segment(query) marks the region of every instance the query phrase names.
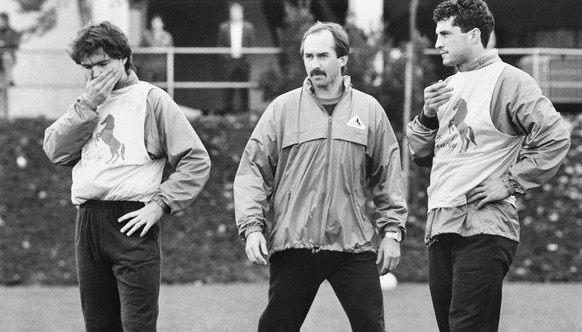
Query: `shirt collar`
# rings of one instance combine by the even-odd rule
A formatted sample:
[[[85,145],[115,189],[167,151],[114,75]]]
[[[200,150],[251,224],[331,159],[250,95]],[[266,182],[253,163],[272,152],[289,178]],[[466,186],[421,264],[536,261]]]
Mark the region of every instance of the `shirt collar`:
[[[466,72],[480,69],[493,63],[501,61],[497,49],[492,49],[483,53],[473,60],[469,65],[466,70],[462,72]]]
[[[127,87],[138,83],[139,81],[139,80],[136,74],[133,70],[130,70],[128,75],[126,79],[124,81],[120,82],[120,88],[118,89],[122,89]]]

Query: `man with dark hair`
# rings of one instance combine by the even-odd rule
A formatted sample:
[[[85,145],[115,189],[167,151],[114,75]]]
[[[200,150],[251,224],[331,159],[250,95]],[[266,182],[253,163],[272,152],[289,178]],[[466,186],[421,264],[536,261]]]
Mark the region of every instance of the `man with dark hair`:
[[[233,81],[247,82],[250,78],[250,62],[247,56],[242,52],[242,47],[246,48],[255,46],[255,30],[253,24],[244,19],[244,8],[239,2],[233,2],[229,4],[229,20],[220,24],[217,42],[217,47],[229,47],[231,51],[230,54],[226,54],[221,57],[228,80]],[[234,89],[230,88],[225,90],[226,108],[225,112],[233,112],[235,107],[234,98],[237,91],[240,93],[241,104],[240,111],[248,111],[249,105],[249,88]]]
[[[519,222],[514,194],[525,194],[526,190],[540,186],[555,174],[570,146],[569,133],[562,119],[534,80],[524,72],[500,60],[497,50],[486,48],[494,27],[494,19],[485,2],[478,0],[449,0],[441,3],[434,11],[437,39],[435,47],[440,52],[444,66],[456,66],[459,72],[424,89],[424,109],[408,126],[407,134],[413,159],[420,165],[432,166],[430,184],[428,188],[428,210],[425,239],[429,256],[429,286],[437,321],[440,331],[497,331],[499,323],[503,280],[511,265],[518,246],[519,236]]]
[[[302,87],[281,95],[270,104],[259,121],[244,151],[234,182],[236,220],[240,235],[246,242],[246,255],[251,262],[265,265],[269,253],[270,277],[269,302],[259,321],[259,331],[299,331],[322,282],[328,280],[346,312],[353,331],[384,331],[383,299],[379,278],[398,265],[400,258],[400,242],[404,237],[407,211],[403,190],[399,146],[385,112],[375,99],[351,87],[349,77],[341,75],[348,61],[349,39],[342,27],[334,23],[317,23],[304,34],[301,47],[307,77]],[[379,218],[372,220],[365,213],[368,191],[373,198]],[[264,233],[270,231],[268,246]]]
[[[177,105],[164,91],[138,79],[131,63],[132,52],[125,34],[111,23],[105,21],[98,24],[91,24],[81,29],[70,47],[70,57],[82,67],[87,82],[85,91],[45,133],[44,149],[48,157],[57,165],[72,166],[72,201],[78,208],[75,239],[75,249],[82,307],[87,331],[155,331],[158,312],[158,299],[161,273],[160,228],[158,221],[164,213],[175,213],[188,207],[198,195],[209,177],[210,165],[209,157],[198,136]],[[174,171],[165,182],[161,183],[163,168],[167,160]]]
[[[0,71],[3,71],[5,76],[5,82],[10,86],[14,86],[13,74],[12,74],[14,66],[16,62],[16,56],[15,52],[18,48],[20,43],[20,33],[11,28],[8,14],[3,11],[0,15]]]

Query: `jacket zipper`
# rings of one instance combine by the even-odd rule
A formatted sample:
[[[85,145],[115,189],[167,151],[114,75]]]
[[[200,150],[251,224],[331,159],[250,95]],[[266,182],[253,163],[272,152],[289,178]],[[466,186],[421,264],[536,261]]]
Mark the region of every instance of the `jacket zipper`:
[[[327,190],[329,189],[330,177],[330,163],[332,148],[333,139],[332,138],[333,112],[332,115],[327,115],[328,121],[328,130],[326,139],[327,141],[327,149],[325,163],[325,189],[322,195],[321,202],[321,207],[325,206],[325,202],[327,197]],[[324,242],[320,238],[325,232],[326,222],[324,222],[324,214],[327,218],[328,211],[324,211],[322,208],[321,217],[322,225],[318,228],[317,228],[319,232],[314,237],[317,241],[319,243],[312,248],[312,253],[318,253],[321,249],[320,244]],[[345,92],[344,94],[337,103],[335,109],[343,101],[345,97]],[[321,105],[319,105],[321,110],[327,114],[327,110]]]
[[[333,115],[328,115],[328,130],[326,139],[327,141],[327,147],[325,163],[324,171],[325,179],[325,185],[321,200],[322,213],[321,214],[321,224],[317,231],[319,231],[314,238],[317,239],[318,244],[324,242],[321,238],[325,232],[326,222],[328,211],[322,209],[326,206],[327,193],[329,188],[330,176],[330,162],[333,142],[332,137],[332,133]],[[317,253],[320,251],[320,247],[321,246],[317,245],[312,249],[312,253]]]

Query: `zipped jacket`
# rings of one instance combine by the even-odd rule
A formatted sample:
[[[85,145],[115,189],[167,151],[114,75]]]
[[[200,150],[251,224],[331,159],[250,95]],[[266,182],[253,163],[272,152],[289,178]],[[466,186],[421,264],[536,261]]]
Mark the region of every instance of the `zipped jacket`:
[[[345,91],[330,116],[314,95],[308,78],[302,87],[281,95],[270,104],[259,121],[243,153],[234,183],[235,214],[240,236],[244,239],[249,233],[269,229],[268,245],[270,253],[292,248],[301,248],[350,252],[376,251],[378,247],[378,235],[390,229],[400,229],[404,236],[407,211],[403,190],[399,146],[384,110],[374,98],[350,87],[350,79],[346,76],[344,80]],[[373,220],[366,213],[367,192],[373,199],[378,217]]]

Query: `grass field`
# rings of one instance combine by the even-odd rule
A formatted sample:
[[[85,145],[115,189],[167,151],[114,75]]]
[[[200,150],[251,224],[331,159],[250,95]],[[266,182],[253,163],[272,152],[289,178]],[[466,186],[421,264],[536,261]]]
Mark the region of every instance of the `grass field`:
[[[162,285],[160,301],[159,331],[210,331],[214,332],[243,331],[255,331],[258,318],[267,301],[267,284],[258,284],[198,285]],[[534,331],[539,332],[582,331],[582,284],[542,284],[506,283],[500,328],[500,332],[515,332]],[[32,331],[55,332],[84,331],[77,287],[48,287],[32,286],[28,287],[0,287],[0,332]],[[437,331],[433,316],[427,284],[401,284],[395,289],[384,293],[387,331]],[[324,282],[301,331],[332,332],[350,331],[348,321],[329,285]]]

